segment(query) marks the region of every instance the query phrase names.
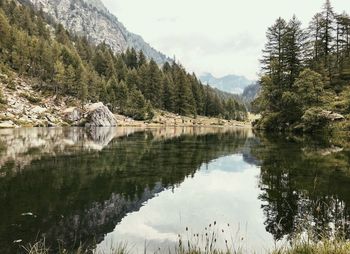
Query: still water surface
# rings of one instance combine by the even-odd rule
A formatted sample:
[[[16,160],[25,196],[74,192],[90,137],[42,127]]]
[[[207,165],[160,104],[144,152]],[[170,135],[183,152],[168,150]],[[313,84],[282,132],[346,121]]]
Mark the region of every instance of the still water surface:
[[[162,252],[174,247],[179,239],[195,241],[207,232],[214,232],[218,235],[217,248],[225,248],[225,239],[231,246],[259,253],[272,248],[281,240],[286,241],[294,234],[306,230],[313,230],[325,233],[341,233],[349,236],[350,173],[349,168],[350,155],[348,150],[320,140],[298,140],[282,137],[266,137],[254,134],[248,129],[196,128],[166,128],[145,130],[136,128],[101,128],[95,129],[65,128],[59,129],[32,129],[0,130],[0,253],[23,253],[21,246],[44,238],[53,251],[61,246],[72,250],[80,245],[106,253],[115,246],[127,242],[132,253],[143,253],[145,248],[152,254],[160,248]]]

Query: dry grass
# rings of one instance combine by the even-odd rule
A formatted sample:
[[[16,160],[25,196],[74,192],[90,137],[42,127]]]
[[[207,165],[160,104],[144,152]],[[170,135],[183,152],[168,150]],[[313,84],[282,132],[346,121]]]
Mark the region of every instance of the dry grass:
[[[326,240],[319,243],[309,243],[305,241],[294,243],[290,246],[286,247],[282,247],[267,253],[268,254],[350,254],[350,242],[346,241],[332,240]],[[176,247],[174,251],[169,250],[165,252],[158,252],[156,253],[179,254],[242,254],[249,253],[242,250],[233,250],[228,248],[227,250],[221,250],[213,248],[211,249],[204,249],[194,245],[190,247]],[[25,252],[29,254],[47,254],[52,253],[49,248],[46,247],[44,242],[39,242],[24,248]],[[93,254],[130,254],[132,253],[125,244],[115,248],[111,248],[111,250],[103,253],[99,252]],[[91,252],[83,251],[81,248],[73,252],[71,251],[63,250],[56,253],[58,254],[86,254]],[[148,253],[145,249],[144,254]]]
[[[346,240],[340,240],[334,239],[335,240],[325,239],[317,243],[313,242],[309,242],[308,240],[299,240],[292,242],[291,246],[285,247],[280,248],[271,252],[271,254],[350,254],[350,242]]]
[[[241,254],[255,254],[245,248],[242,235],[239,229],[233,233],[229,224],[223,224],[219,225],[214,221],[203,229],[202,233],[197,233],[186,227],[186,231],[184,235],[178,235],[178,243],[166,250],[159,249],[155,252],[151,252],[145,247],[142,253],[159,254]],[[277,247],[273,250],[264,252],[267,254],[350,254],[350,241],[339,237],[332,237],[334,238],[325,237],[318,241],[310,240],[315,238],[313,234],[304,232],[293,239],[281,247]],[[120,243],[112,247],[106,251],[87,251],[81,246],[78,250],[70,251],[65,249],[61,249],[56,252],[50,251],[50,249],[46,244],[44,239],[34,244],[24,247],[25,253],[32,254],[52,254],[50,253],[64,254],[133,254],[133,250],[128,243]],[[229,235],[231,235],[230,239],[224,239]],[[228,234],[223,233],[228,232]]]

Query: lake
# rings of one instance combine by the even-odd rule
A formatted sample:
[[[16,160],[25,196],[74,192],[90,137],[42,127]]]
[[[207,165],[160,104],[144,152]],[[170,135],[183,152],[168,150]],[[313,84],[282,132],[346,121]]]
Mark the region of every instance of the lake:
[[[303,232],[316,232],[315,236],[340,234],[349,238],[350,208],[350,150],[328,139],[316,139],[279,136],[264,136],[249,129],[219,128],[158,128],[152,129],[130,128],[98,128],[94,129],[74,128],[26,128],[10,130],[0,130],[0,253],[24,253],[23,247],[43,239],[53,252],[59,248],[75,249],[82,246],[104,254],[126,242],[131,253],[145,253],[166,252],[178,245],[178,241],[205,244],[206,235],[215,235],[215,247],[247,250],[261,253],[287,241],[297,234]]]

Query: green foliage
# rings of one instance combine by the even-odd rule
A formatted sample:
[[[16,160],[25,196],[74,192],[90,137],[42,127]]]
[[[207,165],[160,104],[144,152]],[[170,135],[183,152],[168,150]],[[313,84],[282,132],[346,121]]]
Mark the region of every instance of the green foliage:
[[[295,129],[302,124],[311,126],[303,129],[308,131],[325,128],[328,124],[318,113],[322,110],[339,110],[343,113],[349,113],[346,103],[347,97],[346,88],[350,81],[350,39],[350,17],[345,13],[339,15],[335,14],[329,1],[327,0],[322,11],[314,16],[308,30],[301,29],[301,24],[295,16],[288,22],[280,18],[267,30],[267,42],[265,46],[262,62],[263,66],[263,71],[260,81],[262,88],[261,96],[254,102],[254,107],[261,110],[263,116],[258,126],[266,128],[287,131]]]
[[[28,93],[21,93],[20,96],[26,99],[30,102],[34,104],[38,104],[39,103],[42,101],[41,98],[34,96]]]
[[[213,89],[204,87],[195,75],[188,74],[183,67],[176,63],[167,63],[161,68],[152,60],[148,60],[142,52],[137,52],[132,48],[121,54],[116,55],[106,43],[102,43],[96,46],[90,44],[86,38],[70,34],[61,24],[55,25],[42,14],[16,2],[10,0],[4,1],[0,7],[0,65],[19,74],[37,78],[44,85],[39,88],[44,89],[59,96],[69,95],[79,99],[82,105],[88,101],[101,101],[109,105],[114,112],[127,114],[138,119],[145,119],[152,118],[153,108],[162,109],[182,115],[193,115],[224,116],[229,119],[245,116],[245,108],[241,106],[230,107],[230,113],[225,112],[226,100],[218,97]],[[55,27],[54,36],[50,37],[50,31],[47,26],[48,22]]]
[[[136,120],[145,120],[153,118],[153,111],[150,104],[145,99],[143,95],[140,91],[135,89],[130,92],[130,94],[128,102],[128,106],[125,111],[124,114],[135,119]]]
[[[302,116],[303,130],[306,132],[312,132],[315,130],[321,130],[325,128],[328,124],[328,120],[322,112],[322,109],[318,107],[314,107],[305,111],[304,115]]]
[[[322,104],[322,96],[324,93],[324,83],[321,75],[309,69],[305,69],[296,80],[295,84],[298,96],[298,97],[302,102],[303,106],[307,108],[308,107]]]

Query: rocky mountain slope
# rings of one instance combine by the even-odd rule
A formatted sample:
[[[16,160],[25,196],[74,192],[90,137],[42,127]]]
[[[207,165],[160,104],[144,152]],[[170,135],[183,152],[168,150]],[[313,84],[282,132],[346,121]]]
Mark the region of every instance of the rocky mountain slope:
[[[203,83],[207,84],[207,83],[213,87],[223,91],[226,92],[236,94],[242,94],[245,88],[255,82],[253,81],[252,81],[243,76],[232,75],[228,75],[223,77],[218,78],[213,76],[211,73],[206,73],[202,75],[201,74],[200,79]]]
[[[245,88],[242,95],[244,101],[249,103],[256,99],[258,96],[261,90],[261,87],[259,83],[258,82],[254,84],[252,84],[250,85]]]
[[[166,56],[153,48],[147,43],[143,39],[141,36],[129,32],[125,27],[115,16],[110,13],[100,0],[19,0],[23,3],[33,5],[37,10],[42,9],[43,12],[51,16],[56,23],[60,23],[68,30],[80,35],[86,36],[89,40],[95,44],[105,42],[110,45],[114,52],[119,53],[125,51],[128,47],[143,51],[146,56],[153,59],[159,64],[170,61]]]
[[[154,112],[154,116],[152,120],[144,121],[137,121],[125,116],[111,113],[108,108],[101,103],[89,103],[82,106],[79,100],[70,96],[63,96],[49,95],[35,87],[36,81],[17,77],[10,81],[8,77],[0,72],[0,129],[6,128],[29,127],[49,127],[72,126],[84,126],[89,127],[102,126],[107,127],[116,125],[121,126],[146,127],[175,126],[222,126],[236,126],[240,127],[245,126],[249,126],[249,123],[203,116],[199,116],[195,119],[191,117],[182,116],[172,113],[158,110]]]

